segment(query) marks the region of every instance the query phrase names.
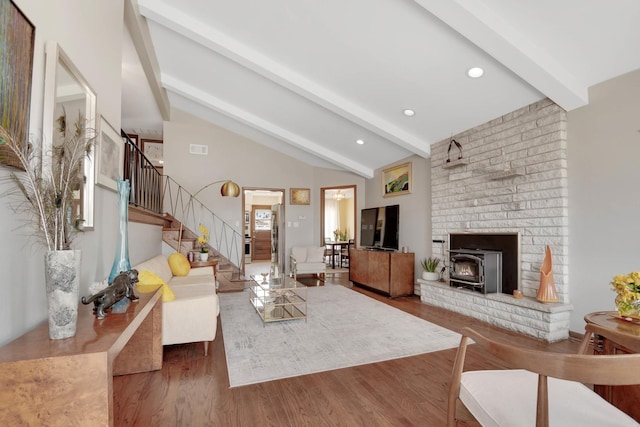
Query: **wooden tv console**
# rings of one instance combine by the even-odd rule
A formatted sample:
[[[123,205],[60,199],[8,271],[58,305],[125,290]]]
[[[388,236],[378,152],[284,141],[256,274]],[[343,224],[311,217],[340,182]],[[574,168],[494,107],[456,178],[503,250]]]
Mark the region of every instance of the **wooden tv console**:
[[[365,286],[382,292],[392,297],[411,295],[414,293],[414,253],[408,253],[368,250],[350,248],[350,264],[349,280],[357,284]]]
[[[154,293],[140,294],[140,300],[130,305],[125,313],[120,314],[110,313],[102,320],[97,319],[92,312],[93,304],[79,306],[76,336],[59,340],[49,340],[47,321],[43,322],[33,329],[0,349],[0,425],[75,425],[112,426],[114,422],[113,395],[113,376],[162,369],[162,298],[159,290]]]

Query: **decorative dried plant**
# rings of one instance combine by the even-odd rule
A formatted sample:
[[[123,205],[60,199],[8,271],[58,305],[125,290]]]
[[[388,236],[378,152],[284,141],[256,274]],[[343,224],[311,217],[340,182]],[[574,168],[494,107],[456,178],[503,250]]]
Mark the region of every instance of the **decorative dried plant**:
[[[83,161],[90,161],[89,156],[92,152],[95,139],[93,130],[85,129],[86,120],[80,113],[72,129],[68,129],[66,112],[57,119],[60,141],[54,145],[49,157],[44,161],[36,152],[30,142],[25,149],[24,144],[17,140],[4,129],[0,127],[0,145],[9,149],[0,153],[5,156],[11,156],[18,161],[24,171],[13,171],[4,180],[14,183],[15,187],[9,187],[3,196],[20,195],[25,199],[13,206],[17,214],[25,214],[24,218],[32,223],[36,229],[35,237],[43,243],[48,250],[68,250],[75,234],[82,225],[82,218],[72,218],[72,206],[74,198],[74,191],[78,191],[82,186],[83,178]]]

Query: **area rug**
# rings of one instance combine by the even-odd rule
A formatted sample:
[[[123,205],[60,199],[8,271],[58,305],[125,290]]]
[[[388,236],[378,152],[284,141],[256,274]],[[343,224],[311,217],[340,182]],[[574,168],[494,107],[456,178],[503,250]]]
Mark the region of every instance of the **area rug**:
[[[307,288],[307,321],[296,320],[263,324],[249,300],[248,291],[220,294],[220,311],[230,386],[234,387],[383,361],[452,348],[459,344],[460,335],[380,302],[342,286],[328,284],[324,286]]]

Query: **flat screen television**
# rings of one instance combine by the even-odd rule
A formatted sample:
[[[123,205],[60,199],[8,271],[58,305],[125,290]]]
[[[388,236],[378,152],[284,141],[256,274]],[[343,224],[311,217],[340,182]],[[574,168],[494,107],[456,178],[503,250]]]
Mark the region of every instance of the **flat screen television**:
[[[388,250],[390,251],[399,249],[399,205],[391,205],[389,206],[361,209],[361,216],[360,246],[364,248],[375,250]]]

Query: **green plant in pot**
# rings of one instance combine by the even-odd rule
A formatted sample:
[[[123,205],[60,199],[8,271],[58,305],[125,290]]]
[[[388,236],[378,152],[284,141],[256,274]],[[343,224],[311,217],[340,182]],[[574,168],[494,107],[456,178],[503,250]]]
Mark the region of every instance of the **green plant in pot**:
[[[439,257],[432,256],[421,260],[421,265],[424,271],[422,275],[424,280],[434,281],[438,281],[440,278],[440,274],[436,270],[441,261]]]
[[[201,261],[206,261],[209,255],[208,252],[208,248],[207,243],[209,239],[209,230],[203,224],[199,224],[199,230],[202,235],[197,238],[197,241],[200,245],[200,252],[199,256]]]
[[[24,219],[34,230],[33,237],[42,244],[47,251],[45,255],[45,274],[48,303],[49,333],[50,339],[61,339],[75,335],[77,314],[81,251],[71,249],[72,240],[82,224],[82,219],[75,217],[73,211],[75,194],[81,189],[83,178],[83,161],[90,161],[89,156],[93,151],[94,140],[93,131],[86,130],[84,118],[80,114],[72,128],[68,127],[67,117],[64,113],[56,120],[58,136],[51,152],[39,156],[32,144],[19,141],[0,126],[0,159],[6,164],[17,165],[20,170],[12,171],[2,180],[14,185],[1,195],[11,198],[10,204],[19,217]]]

